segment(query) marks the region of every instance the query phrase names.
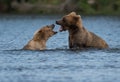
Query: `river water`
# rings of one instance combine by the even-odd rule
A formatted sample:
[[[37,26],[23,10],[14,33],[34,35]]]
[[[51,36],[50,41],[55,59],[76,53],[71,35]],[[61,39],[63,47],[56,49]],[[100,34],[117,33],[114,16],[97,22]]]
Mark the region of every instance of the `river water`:
[[[82,16],[84,26],[90,31],[94,32],[95,33],[104,39],[108,44],[110,48],[109,49],[101,50],[95,49],[73,50],[69,50],[68,45],[68,32],[60,32],[55,35],[48,40],[47,45],[47,50],[41,51],[37,51],[21,50],[22,47],[32,38],[35,31],[43,26],[55,23],[55,21],[61,18],[61,16],[42,16],[28,15],[30,16],[24,15],[1,15],[0,18],[0,82],[120,82],[120,17],[114,16]],[[57,24],[54,30],[58,31],[59,30],[59,26]]]

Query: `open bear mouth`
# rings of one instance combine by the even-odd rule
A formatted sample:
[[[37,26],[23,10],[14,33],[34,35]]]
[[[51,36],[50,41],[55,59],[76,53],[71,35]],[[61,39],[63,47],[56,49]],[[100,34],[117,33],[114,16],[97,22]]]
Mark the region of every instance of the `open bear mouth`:
[[[57,31],[53,31],[55,35],[56,34],[59,33]]]
[[[55,25],[52,30],[54,33],[55,34],[59,33],[56,31],[54,31],[54,29]]]
[[[58,31],[54,31],[55,25],[53,24],[49,26],[52,26],[50,27],[54,33],[55,35],[57,32]]]
[[[61,25],[61,27],[59,29],[60,32],[65,31],[66,31],[65,27]]]
[[[53,30],[55,29],[51,30],[55,33],[53,34],[57,34],[59,32],[55,31]]]

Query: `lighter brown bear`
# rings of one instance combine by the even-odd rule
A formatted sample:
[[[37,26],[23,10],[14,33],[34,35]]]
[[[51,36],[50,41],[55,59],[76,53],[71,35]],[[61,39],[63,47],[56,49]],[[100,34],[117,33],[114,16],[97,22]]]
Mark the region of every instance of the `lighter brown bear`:
[[[51,25],[45,26],[40,29],[36,31],[32,39],[33,40],[31,40],[27,43],[28,44],[24,46],[23,49],[30,50],[42,50],[46,49],[46,43],[48,39],[52,36],[58,32],[53,31],[53,30],[55,26],[54,24]]]
[[[91,47],[94,48],[99,48],[101,49],[108,48],[108,44],[100,37],[93,33],[89,31],[85,28],[84,27],[82,21],[81,16],[76,14],[75,12],[71,12],[70,14],[66,15],[60,20],[56,21],[56,25],[57,24],[61,26],[60,30],[61,32],[64,31],[68,30],[69,34],[69,48],[71,49],[78,48],[76,49],[87,48]]]

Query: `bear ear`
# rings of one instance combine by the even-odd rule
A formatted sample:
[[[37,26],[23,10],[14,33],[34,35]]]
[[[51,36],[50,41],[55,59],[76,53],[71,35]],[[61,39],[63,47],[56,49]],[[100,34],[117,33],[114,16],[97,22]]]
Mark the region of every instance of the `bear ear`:
[[[40,34],[38,35],[44,35],[45,31],[44,33],[44,30],[40,30],[38,33]]]
[[[34,35],[36,35],[40,30],[40,29],[36,31],[35,31]]]
[[[76,12],[72,12],[69,14],[73,15],[76,15]]]
[[[78,14],[77,17],[81,18],[80,14],[79,16]]]
[[[39,30],[39,33],[42,33],[42,30]]]
[[[40,39],[44,39],[45,37],[45,35],[44,30],[39,30],[36,34],[38,35],[35,35],[36,37]]]
[[[76,15],[75,17],[74,15],[74,20],[76,20],[76,22],[79,18],[80,20],[80,15]]]
[[[43,39],[45,38],[45,34],[43,30],[40,30],[39,32],[39,36],[42,40]]]

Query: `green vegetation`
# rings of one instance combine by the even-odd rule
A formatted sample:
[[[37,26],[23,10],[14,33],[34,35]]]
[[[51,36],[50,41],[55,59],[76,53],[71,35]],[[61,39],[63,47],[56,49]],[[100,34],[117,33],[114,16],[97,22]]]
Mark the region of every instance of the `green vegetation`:
[[[16,13],[14,12],[19,13],[41,13],[39,14],[45,13],[47,14],[58,13],[56,14],[60,13],[64,13],[74,11],[78,12],[82,14],[91,15],[99,14],[110,15],[120,15],[120,0],[92,0],[93,2],[91,3],[89,2],[90,0],[0,0],[0,12],[5,13]],[[15,2],[17,3],[13,5],[14,2]],[[25,6],[24,7],[24,8],[21,7]]]

